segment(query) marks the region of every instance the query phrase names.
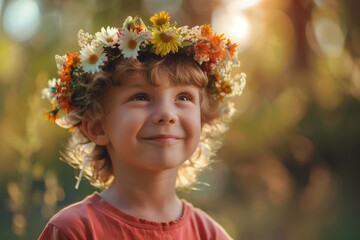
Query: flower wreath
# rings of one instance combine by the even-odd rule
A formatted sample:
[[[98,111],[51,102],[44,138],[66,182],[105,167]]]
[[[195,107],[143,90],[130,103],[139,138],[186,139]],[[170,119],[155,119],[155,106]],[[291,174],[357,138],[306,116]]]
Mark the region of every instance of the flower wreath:
[[[140,17],[127,17],[124,22],[122,28],[109,27],[103,28],[94,36],[81,30],[77,33],[78,43],[81,49],[79,52],[69,53],[62,56],[56,55],[55,59],[58,71],[58,78],[54,78],[48,81],[48,87],[42,90],[42,98],[47,98],[52,104],[52,109],[46,113],[46,118],[64,128],[72,128],[80,121],[70,115],[76,111],[77,106],[71,101],[72,95],[77,86],[78,82],[88,74],[94,74],[103,70],[106,65],[121,57],[135,59],[144,54],[154,54],[163,57],[169,54],[185,54],[192,57],[209,78],[207,89],[216,99],[221,101],[226,97],[240,95],[245,85],[246,76],[243,72],[233,79],[231,76],[232,67],[240,66],[237,54],[237,44],[233,43],[222,34],[218,35],[213,33],[211,26],[207,24],[190,28],[188,26],[176,27],[176,23],[170,25],[170,15],[163,11],[151,17],[152,27],[147,27]]]

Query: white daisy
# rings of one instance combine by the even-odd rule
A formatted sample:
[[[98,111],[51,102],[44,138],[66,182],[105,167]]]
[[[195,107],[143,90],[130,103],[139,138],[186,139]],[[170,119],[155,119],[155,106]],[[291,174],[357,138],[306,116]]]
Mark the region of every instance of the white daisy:
[[[122,31],[119,44],[119,48],[121,51],[125,59],[126,58],[137,58],[140,47],[141,42],[139,36],[136,31]]]
[[[103,49],[101,46],[99,47],[94,48],[94,47],[90,45],[86,45],[81,51],[80,49],[80,54],[79,56],[81,60],[80,64],[85,72],[96,73],[100,71],[100,66],[104,65],[104,62],[107,61],[107,57],[104,52],[103,54]]]
[[[113,46],[117,43],[118,43],[119,38],[118,35],[118,29],[114,27],[110,27],[108,26],[106,30],[104,27],[102,27],[101,32],[97,32],[96,35],[97,39],[101,42],[106,46]]]

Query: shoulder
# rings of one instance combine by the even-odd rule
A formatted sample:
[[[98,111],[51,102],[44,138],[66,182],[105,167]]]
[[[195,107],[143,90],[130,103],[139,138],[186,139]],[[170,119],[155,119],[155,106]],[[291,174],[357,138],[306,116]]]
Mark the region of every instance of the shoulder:
[[[65,224],[67,225],[70,223],[82,223],[88,219],[88,215],[95,211],[94,204],[95,206],[94,198],[96,198],[96,194],[92,194],[81,201],[73,204],[59,211],[57,214],[53,216],[49,222],[50,223],[56,226],[61,226]]]
[[[93,201],[97,198],[97,194],[92,194],[81,201],[73,204],[61,210],[56,214],[50,220],[43,231],[42,235],[50,234],[52,235],[56,234],[59,239],[83,239],[84,236],[81,234],[88,232],[89,223],[91,219],[96,217],[97,213],[96,201]]]
[[[225,240],[232,239],[222,226],[218,223],[209,215],[204,211],[198,208],[194,207],[191,203],[185,202],[190,219],[191,225],[192,225],[198,230],[200,235],[205,236],[203,235],[210,237],[207,239],[223,239]]]

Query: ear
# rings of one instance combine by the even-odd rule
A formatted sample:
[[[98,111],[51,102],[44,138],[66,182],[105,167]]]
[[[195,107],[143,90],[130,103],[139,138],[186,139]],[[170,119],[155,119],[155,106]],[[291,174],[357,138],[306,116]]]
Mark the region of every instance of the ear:
[[[100,120],[92,121],[94,120],[83,120],[80,126],[80,128],[83,134],[89,139],[93,142],[98,145],[102,145],[103,146],[108,144],[109,140],[107,135],[103,128],[102,121]]]

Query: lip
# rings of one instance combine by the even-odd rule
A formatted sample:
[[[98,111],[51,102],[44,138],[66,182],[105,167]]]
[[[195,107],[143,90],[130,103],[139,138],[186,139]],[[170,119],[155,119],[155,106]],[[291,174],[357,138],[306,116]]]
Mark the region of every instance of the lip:
[[[149,141],[161,143],[172,143],[177,141],[178,140],[183,139],[180,137],[175,135],[167,134],[156,134],[158,135],[153,135],[141,138],[141,139],[145,141]]]

